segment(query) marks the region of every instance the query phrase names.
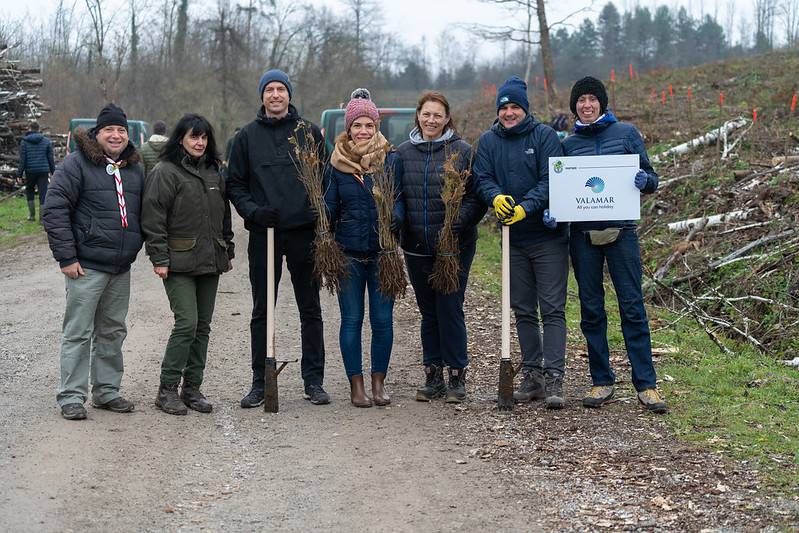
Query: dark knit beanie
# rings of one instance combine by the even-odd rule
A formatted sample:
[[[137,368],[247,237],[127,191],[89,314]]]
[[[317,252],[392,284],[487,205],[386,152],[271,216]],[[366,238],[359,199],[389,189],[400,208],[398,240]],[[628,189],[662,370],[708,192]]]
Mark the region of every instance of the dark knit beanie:
[[[593,77],[587,76],[577,81],[572,88],[570,98],[570,109],[575,116],[577,115],[576,108],[577,101],[582,95],[589,94],[593,95],[599,100],[600,106],[600,114],[604,114],[607,108],[608,98],[604,84],[599,80]]]
[[[271,69],[264,73],[259,82],[259,94],[260,98],[263,98],[263,94],[266,86],[272,82],[281,82],[287,89],[290,101],[292,97],[293,88],[288,75],[284,72],[278,69]]]
[[[124,127],[127,131],[128,125],[126,115],[123,109],[113,103],[109,103],[98,114],[94,131],[97,132],[108,126],[115,125]]]
[[[506,80],[497,91],[496,106],[498,112],[501,107],[509,103],[514,103],[521,107],[529,115],[529,103],[527,95],[527,85],[525,81],[515,75]]]

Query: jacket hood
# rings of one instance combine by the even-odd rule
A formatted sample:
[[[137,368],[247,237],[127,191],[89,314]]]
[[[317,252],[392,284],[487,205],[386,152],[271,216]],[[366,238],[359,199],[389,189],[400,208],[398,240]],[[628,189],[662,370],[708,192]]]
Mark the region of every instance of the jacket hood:
[[[583,123],[578,119],[575,123],[574,129],[575,133],[589,134],[603,129],[611,124],[618,122],[618,120],[609,108],[605,113],[592,123],[588,124]]]
[[[411,143],[415,145],[432,144],[442,144],[454,140],[460,139],[453,129],[449,128],[445,131],[444,131],[440,137],[432,141],[425,141],[419,127],[414,127],[409,136]]]
[[[97,165],[102,166],[106,166],[106,156],[96,139],[83,129],[77,129],[75,135],[75,141],[78,149],[88,160]],[[129,141],[127,146],[120,156],[120,160],[124,160],[129,166],[139,162],[139,154],[136,150],[135,146]]]
[[[533,130],[540,123],[532,114],[528,114],[520,123],[510,128],[506,128],[500,123],[498,117],[495,121],[491,128],[494,133],[500,137],[504,138],[517,136],[526,134]]]
[[[159,152],[165,145],[168,140],[168,137],[156,134],[152,134],[147,142],[153,148]]]
[[[40,143],[43,140],[44,136],[41,132],[28,132],[23,138],[24,141],[29,143],[36,144]]]
[[[285,121],[294,120],[300,117],[296,108],[291,104],[289,104],[287,116],[280,118],[267,117],[263,104],[260,108],[257,115],[257,121],[268,126],[273,126]]]

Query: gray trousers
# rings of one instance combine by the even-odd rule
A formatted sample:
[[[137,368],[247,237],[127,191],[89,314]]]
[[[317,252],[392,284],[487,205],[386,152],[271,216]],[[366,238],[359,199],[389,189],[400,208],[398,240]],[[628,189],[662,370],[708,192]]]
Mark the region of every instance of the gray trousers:
[[[563,375],[565,368],[566,327],[565,308],[568,278],[568,263],[569,259],[568,236],[558,236],[546,241],[530,245],[510,247],[510,280],[511,306],[514,311],[522,358],[523,372],[538,371],[553,375]],[[543,324],[543,339],[540,325]]]
[[[85,275],[73,280],[65,276],[66,286],[66,302],[60,358],[61,378],[56,400],[60,406],[71,403],[84,403],[88,397],[88,382],[91,377],[93,403],[104,404],[118,396],[123,373],[122,344],[127,334],[126,321],[130,290],[130,271],[115,275],[84,268]]]

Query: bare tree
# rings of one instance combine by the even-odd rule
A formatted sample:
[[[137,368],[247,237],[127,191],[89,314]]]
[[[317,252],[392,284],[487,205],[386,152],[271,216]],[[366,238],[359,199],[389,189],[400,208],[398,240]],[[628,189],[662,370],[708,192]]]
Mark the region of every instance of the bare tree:
[[[365,54],[368,50],[366,35],[368,33],[365,29],[375,23],[380,19],[381,15],[380,9],[375,0],[342,0],[345,5],[349,7],[354,17],[354,34],[357,65],[363,65]]]
[[[180,0],[177,15],[177,24],[174,41],[173,59],[175,65],[182,65],[185,57],[185,51],[188,27],[188,8],[189,0]]]
[[[782,0],[779,5],[779,14],[780,14],[786,42],[786,45],[790,48],[795,48],[799,39],[799,0]]]

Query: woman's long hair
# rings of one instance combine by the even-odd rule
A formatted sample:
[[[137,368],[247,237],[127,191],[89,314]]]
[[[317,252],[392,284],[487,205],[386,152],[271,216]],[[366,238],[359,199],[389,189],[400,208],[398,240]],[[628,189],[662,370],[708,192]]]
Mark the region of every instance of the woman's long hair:
[[[425,103],[432,101],[441,104],[444,108],[449,120],[442,131],[445,132],[450,129],[457,133],[457,129],[455,125],[454,119],[451,114],[450,105],[446,97],[441,92],[435,91],[424,91],[421,95],[417,103],[416,112],[414,116],[415,126],[421,130],[421,126],[419,122],[418,115]]]
[[[189,132],[207,135],[207,143],[205,152],[201,159],[209,166],[219,167],[221,163],[214,134],[214,129],[208,120],[201,115],[189,113],[184,115],[174,127],[159,157],[160,160],[168,161],[178,165],[187,154],[181,143],[184,136]]]

